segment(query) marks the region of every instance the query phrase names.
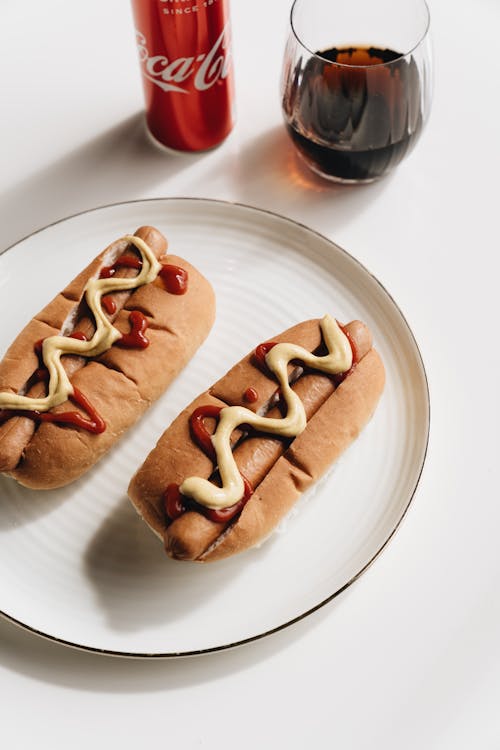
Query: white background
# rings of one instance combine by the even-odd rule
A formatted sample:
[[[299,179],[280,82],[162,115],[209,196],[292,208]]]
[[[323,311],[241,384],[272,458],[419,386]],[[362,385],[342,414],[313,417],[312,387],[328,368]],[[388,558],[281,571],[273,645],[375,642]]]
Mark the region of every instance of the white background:
[[[498,52],[499,0],[434,0],[431,5],[436,71],[435,97],[430,123],[415,151],[392,176],[376,184],[355,188],[332,187],[312,177],[298,164],[282,127],[278,86],[289,0],[232,0],[238,119],[234,133],[218,150],[199,156],[167,156],[152,148],[143,136],[142,98],[130,8],[126,1],[4,0],[0,6],[1,49],[0,242],[1,250],[37,228],[74,212],[117,201],[158,196],[200,196],[234,200],[274,210],[322,232],[359,258],[393,294],[412,326],[426,364],[432,399],[431,447],[419,490],[405,522],[376,563],[343,596],[302,622],[277,635],[235,651],[179,661],[129,661],[78,652],[47,642],[4,621],[0,622],[0,713],[2,744],[5,748],[119,746],[123,749],[152,744],[184,748],[320,747],[357,748],[498,748],[500,744],[500,608],[498,588],[500,577],[500,509],[497,473],[500,365],[497,342],[499,118],[500,56]]]

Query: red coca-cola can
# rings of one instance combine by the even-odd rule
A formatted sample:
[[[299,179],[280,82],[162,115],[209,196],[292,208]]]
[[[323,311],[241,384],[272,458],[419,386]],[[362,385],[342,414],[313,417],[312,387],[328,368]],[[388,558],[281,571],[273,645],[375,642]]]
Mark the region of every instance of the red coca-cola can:
[[[228,135],[233,126],[233,73],[228,0],[132,0],[137,42],[145,96],[146,121],[150,133],[158,143],[171,149],[185,151],[200,151],[216,146]]]

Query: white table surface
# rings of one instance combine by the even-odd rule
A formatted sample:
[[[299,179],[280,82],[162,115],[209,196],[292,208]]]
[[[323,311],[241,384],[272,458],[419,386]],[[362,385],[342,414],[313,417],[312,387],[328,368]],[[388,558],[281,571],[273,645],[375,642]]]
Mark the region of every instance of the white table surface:
[[[498,447],[500,357],[497,348],[499,119],[500,56],[498,52],[499,0],[432,0],[431,7],[435,47],[436,83],[432,118],[417,148],[392,176],[372,185],[356,188],[332,187],[309,176],[297,163],[282,126],[277,88],[290,0],[232,0],[238,119],[234,132],[218,150],[200,156],[164,156],[145,140],[142,128],[142,97],[130,9],[126,1],[5,0],[0,4],[2,113],[0,121],[0,250],[54,220],[99,205],[130,199],[166,196],[202,196],[243,202],[275,211],[321,231],[360,259],[392,293],[412,326],[426,364],[432,402],[431,439],[423,477],[407,518],[379,559],[347,592],[309,618],[275,635],[232,651],[184,660],[132,661],[75,651],[42,639],[0,620],[0,725],[2,748],[63,748],[160,746],[182,748],[326,747],[357,748],[500,748],[500,577]]]

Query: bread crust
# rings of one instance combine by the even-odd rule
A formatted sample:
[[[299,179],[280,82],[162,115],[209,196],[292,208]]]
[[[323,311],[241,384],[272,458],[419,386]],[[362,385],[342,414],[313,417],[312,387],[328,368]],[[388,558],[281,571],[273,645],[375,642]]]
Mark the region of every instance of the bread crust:
[[[130,311],[139,309],[147,318],[149,346],[144,349],[112,347],[98,358],[77,362],[83,358],[69,356],[64,358],[66,371],[71,372],[71,381],[89,400],[106,423],[106,431],[97,434],[54,423],[43,422],[36,429],[33,420],[25,417],[13,417],[0,426],[0,468],[25,486],[35,489],[49,489],[65,485],[79,477],[102,457],[137,420],[179,373],[208,334],[215,318],[215,298],[211,285],[193,266],[183,259],[169,255],[165,261],[186,269],[189,279],[186,293],[181,295],[170,294],[157,280],[130,293],[119,292],[112,296],[119,301],[113,324],[124,334],[131,328],[127,318]],[[118,242],[109,246],[29,323],[9,348],[0,366],[0,390],[20,391],[38,366],[38,361],[33,349],[34,342],[42,337],[59,333],[74,316],[88,279],[98,275],[103,265],[109,265],[109,256],[118,257],[127,247],[127,242]],[[162,234],[152,227],[141,227],[136,234],[145,240],[158,258],[164,256],[168,244]],[[4,469],[12,460],[9,455],[8,433],[22,432],[23,422],[29,434],[14,466]],[[79,407],[67,403],[50,410],[54,412],[81,411]],[[13,449],[14,457],[19,448],[18,443]]]
[[[254,488],[254,493],[235,521],[228,524],[212,521],[196,511],[188,511],[167,525],[163,504],[165,488],[171,483],[180,484],[188,476],[195,475],[207,479],[213,475],[214,465],[190,437],[189,417],[199,405],[213,404],[220,406],[243,405],[255,411],[263,409],[276,391],[276,381],[268,372],[257,365],[253,352],[242,359],[222,378],[184,410],[164,433],[129,485],[129,496],[138,511],[159,537],[163,536],[168,555],[178,560],[214,561],[240,552],[262,541],[290,509],[304,490],[317,480],[355,438],[372,415],[384,386],[384,368],[380,357],[372,347],[372,338],[369,329],[359,321],[352,321],[346,328],[361,358],[351,373],[337,387],[329,376],[316,372],[304,373],[292,387],[303,402],[308,422],[304,433],[290,442],[278,437],[260,434],[246,438],[236,445],[233,454],[238,467]],[[321,344],[320,320],[311,320],[295,326],[271,340],[298,344],[314,352]],[[243,394],[249,385],[257,391],[258,398],[254,404],[246,403]],[[279,406],[273,406],[267,416],[279,416]]]

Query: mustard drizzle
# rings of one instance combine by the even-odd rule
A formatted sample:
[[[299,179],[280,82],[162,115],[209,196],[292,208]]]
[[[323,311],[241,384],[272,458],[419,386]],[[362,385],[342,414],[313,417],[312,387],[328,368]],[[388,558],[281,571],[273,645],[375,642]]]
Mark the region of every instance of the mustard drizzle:
[[[147,244],[140,238],[133,235],[126,235],[122,239],[135,246],[141,255],[142,266],[138,275],[130,278],[90,278],[84,289],[84,298],[95,319],[96,331],[89,341],[83,341],[58,334],[45,339],[42,346],[42,356],[43,362],[49,373],[48,391],[46,397],[36,398],[8,392],[0,392],[0,409],[16,409],[45,412],[65,402],[74,392],[61,360],[61,356],[70,354],[90,358],[96,357],[108,350],[122,335],[118,329],[114,327],[102,309],[101,300],[104,295],[115,292],[134,289],[153,281],[162,267]]]
[[[240,501],[244,494],[244,484],[233,455],[230,442],[231,433],[240,425],[247,424],[261,431],[285,437],[295,438],[305,429],[307,420],[304,407],[300,398],[292,389],[288,380],[288,365],[293,360],[301,360],[307,367],[333,375],[346,372],[352,367],[352,350],[348,339],[332,316],[325,314],[320,324],[328,355],[318,356],[297,345],[286,343],[276,344],[267,354],[265,358],[267,366],[277,379],[287,406],[287,413],[285,418],[270,418],[261,416],[242,406],[228,406],[221,410],[217,427],[212,439],[222,486],[218,487],[206,479],[199,477],[188,477],[180,486],[180,492],[203,506],[213,509],[220,509],[229,507]]]

